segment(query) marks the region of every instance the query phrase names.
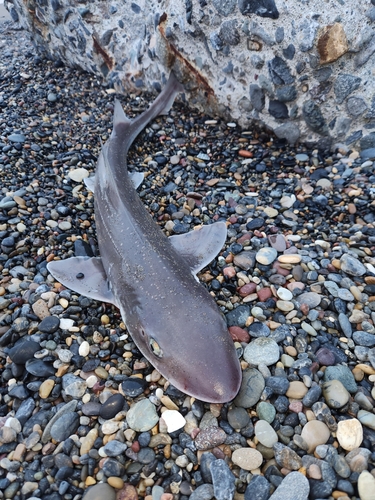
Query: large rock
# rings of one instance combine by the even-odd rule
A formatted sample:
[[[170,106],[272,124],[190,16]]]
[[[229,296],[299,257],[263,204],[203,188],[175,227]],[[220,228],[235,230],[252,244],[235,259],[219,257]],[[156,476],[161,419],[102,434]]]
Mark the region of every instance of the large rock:
[[[374,9],[368,0],[358,0],[338,13],[336,2],[327,2],[322,10],[320,0],[310,0],[306,11],[306,3],[296,0],[285,2],[277,0],[125,0],[78,2],[67,0],[42,1],[38,0],[4,0],[14,21],[31,32],[37,49],[51,57],[95,73],[111,87],[123,92],[149,90],[158,92],[172,69],[184,85],[188,103],[214,115],[219,115],[246,128],[256,123],[273,129],[278,137],[293,143],[299,141],[318,143],[323,146],[340,142],[347,146],[372,144],[372,132],[375,128],[375,100],[373,86],[368,83],[375,51]]]

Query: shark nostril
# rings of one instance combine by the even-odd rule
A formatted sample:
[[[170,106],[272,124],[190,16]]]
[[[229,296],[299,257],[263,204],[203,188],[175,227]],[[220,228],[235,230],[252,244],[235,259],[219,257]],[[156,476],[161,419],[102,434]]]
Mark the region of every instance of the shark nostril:
[[[149,343],[149,344],[154,355],[160,358],[164,357],[163,356],[163,352],[158,343],[152,338],[150,338]]]

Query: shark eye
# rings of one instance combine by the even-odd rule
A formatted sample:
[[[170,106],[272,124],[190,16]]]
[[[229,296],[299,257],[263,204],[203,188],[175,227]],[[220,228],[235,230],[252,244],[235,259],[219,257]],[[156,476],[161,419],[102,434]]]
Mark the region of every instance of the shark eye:
[[[158,343],[152,338],[150,338],[149,343],[151,349],[154,355],[160,358],[162,358],[163,354],[163,352]]]

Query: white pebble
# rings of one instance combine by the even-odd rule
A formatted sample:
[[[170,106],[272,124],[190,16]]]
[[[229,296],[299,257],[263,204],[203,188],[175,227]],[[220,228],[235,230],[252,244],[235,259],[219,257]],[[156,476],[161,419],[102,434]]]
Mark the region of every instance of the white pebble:
[[[89,354],[90,348],[89,342],[85,341],[79,346],[79,355],[85,357]]]
[[[186,421],[184,417],[176,410],[167,410],[162,413],[162,418],[166,424],[168,433],[171,433],[177,430],[183,428],[186,423]]]

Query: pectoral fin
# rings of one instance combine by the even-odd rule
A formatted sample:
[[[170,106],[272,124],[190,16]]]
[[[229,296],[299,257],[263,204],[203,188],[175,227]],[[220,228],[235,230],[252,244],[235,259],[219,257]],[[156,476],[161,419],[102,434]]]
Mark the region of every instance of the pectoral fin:
[[[227,234],[226,224],[223,222],[218,222],[211,225],[205,225],[200,228],[181,235],[174,235],[169,238],[173,246],[189,265],[193,274],[195,275],[212,261],[221,250],[225,242]]]
[[[48,262],[47,269],[54,278],[66,287],[80,294],[96,300],[113,304],[117,306],[115,299],[110,289],[106,274],[102,265],[100,257],[74,257],[64,260]]]

